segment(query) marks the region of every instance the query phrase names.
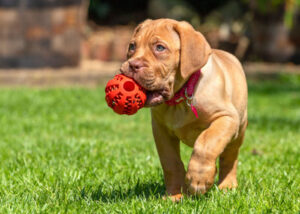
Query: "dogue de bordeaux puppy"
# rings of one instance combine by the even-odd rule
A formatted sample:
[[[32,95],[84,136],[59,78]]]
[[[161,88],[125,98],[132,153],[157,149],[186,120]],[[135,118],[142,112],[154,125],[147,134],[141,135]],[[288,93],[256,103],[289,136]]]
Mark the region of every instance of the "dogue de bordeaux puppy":
[[[233,188],[238,186],[236,175],[237,171],[239,149],[242,143],[247,125],[247,85],[243,69],[239,61],[231,54],[222,50],[212,49],[202,34],[196,31],[190,24],[169,19],[159,19],[157,20],[147,20],[136,27],[128,47],[127,60],[121,66],[120,72],[127,76],[132,78],[147,90],[147,97],[146,106],[151,107],[152,125],[153,133],[161,164],[163,169],[167,195],[174,201],[180,200],[185,192],[192,195],[204,194],[213,185],[216,172],[216,161],[219,156],[219,180],[218,185],[219,189]],[[186,172],[180,156],[180,141],[194,148]]]

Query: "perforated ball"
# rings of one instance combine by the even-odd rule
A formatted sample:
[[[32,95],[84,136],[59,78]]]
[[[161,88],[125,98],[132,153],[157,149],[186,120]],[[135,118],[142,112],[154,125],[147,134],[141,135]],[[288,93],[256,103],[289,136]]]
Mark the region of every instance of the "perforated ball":
[[[146,99],[146,91],[132,79],[121,74],[115,76],[112,80],[109,80],[106,86],[105,90],[106,96],[105,98],[108,105],[110,107],[118,114],[125,114],[130,115],[135,114],[138,110],[144,106]]]

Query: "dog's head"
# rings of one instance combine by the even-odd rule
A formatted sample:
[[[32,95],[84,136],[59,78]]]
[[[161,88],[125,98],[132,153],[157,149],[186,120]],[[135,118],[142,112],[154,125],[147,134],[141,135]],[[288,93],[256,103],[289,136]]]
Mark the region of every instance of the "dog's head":
[[[175,92],[180,89],[193,72],[198,70],[205,65],[211,52],[211,48],[202,34],[194,30],[192,26],[185,22],[178,22],[174,20],[166,19],[160,19],[156,20],[147,20],[137,26],[134,32],[128,48],[127,59],[121,66],[121,73],[136,80],[139,84],[147,90],[147,97],[146,106],[152,106],[160,104],[172,98]]]

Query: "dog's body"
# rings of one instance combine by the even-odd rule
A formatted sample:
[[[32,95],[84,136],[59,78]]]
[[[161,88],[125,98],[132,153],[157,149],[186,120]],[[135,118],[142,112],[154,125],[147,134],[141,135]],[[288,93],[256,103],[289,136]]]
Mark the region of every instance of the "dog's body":
[[[134,79],[148,90],[147,106],[151,107],[153,134],[164,173],[167,192],[175,201],[181,198],[181,193],[187,191],[192,194],[204,193],[213,185],[216,172],[216,160],[220,156],[219,188],[231,188],[237,186],[236,173],[238,152],[243,140],[244,134],[247,124],[247,87],[243,70],[238,60],[229,53],[219,50],[211,49],[203,36],[186,23],[167,19],[147,20],[136,28],[128,53],[128,60],[121,66],[121,72]],[[201,77],[196,85],[191,103],[195,108],[200,118],[197,118],[189,106],[184,102],[174,106],[167,105],[165,101],[170,100],[174,95],[187,81],[191,75],[201,68]],[[194,149],[186,173],[180,157],[179,141],[181,141]]]

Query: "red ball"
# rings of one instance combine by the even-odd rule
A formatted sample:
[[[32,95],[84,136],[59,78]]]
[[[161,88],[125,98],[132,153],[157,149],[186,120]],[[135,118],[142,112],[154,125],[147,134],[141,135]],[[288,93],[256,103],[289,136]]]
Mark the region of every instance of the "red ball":
[[[105,90],[106,96],[105,98],[108,105],[110,107],[118,114],[125,114],[130,115],[135,114],[138,110],[144,106],[146,99],[146,91],[132,79],[121,74],[115,76],[112,80],[109,80],[106,86]]]

